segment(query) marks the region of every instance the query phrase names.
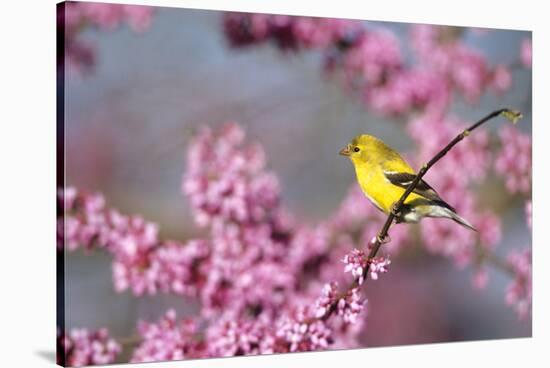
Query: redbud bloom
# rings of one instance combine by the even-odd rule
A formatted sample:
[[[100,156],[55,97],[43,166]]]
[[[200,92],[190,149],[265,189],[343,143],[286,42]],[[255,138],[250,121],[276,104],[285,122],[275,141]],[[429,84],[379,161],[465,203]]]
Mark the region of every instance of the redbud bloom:
[[[192,320],[177,321],[175,311],[171,309],[166,312],[157,323],[140,321],[138,328],[139,333],[142,339],[141,343],[134,351],[130,362],[148,362],[172,360],[179,360],[189,358],[194,358],[205,357],[202,345],[195,337],[198,327],[196,322]]]
[[[320,296],[316,302],[315,313],[315,318],[321,318],[328,314],[331,308],[332,304],[336,301],[336,297],[338,296],[338,282],[331,282],[323,286],[321,298]]]
[[[350,188],[346,196],[342,201],[336,213],[332,218],[331,224],[336,227],[336,229],[340,231],[346,229],[353,229],[359,226],[364,226],[368,219],[379,216],[379,212],[368,200],[357,183],[354,183]]]
[[[529,38],[522,40],[520,55],[521,62],[525,68],[531,68],[532,64],[532,40]]]
[[[105,216],[105,201],[102,195],[98,194],[85,194],[77,193],[76,189],[70,187],[63,190],[59,190],[58,195],[58,200],[61,206],[67,212],[67,216],[58,218],[57,245],[59,250],[65,247],[69,250],[74,250],[81,246],[89,250],[95,246],[102,247],[110,247],[106,240],[108,228]],[[78,215],[73,216],[73,212]]]
[[[58,218],[58,250],[63,249],[64,244],[70,252],[82,247],[88,250],[95,248],[105,249],[113,254],[112,272],[115,290],[119,292],[131,289],[135,295],[154,294],[159,291],[190,295],[195,295],[197,290],[204,282],[205,267],[202,263],[210,256],[209,245],[204,241],[194,240],[185,245],[172,241],[161,242],[158,236],[158,226],[138,216],[126,216],[113,209],[106,207],[104,198],[98,194],[81,193],[70,187],[59,191],[59,203],[65,210],[65,216]]]
[[[282,340],[288,345],[288,349],[286,351],[292,352],[311,351],[315,351],[327,349],[333,340],[331,330],[323,320],[316,320],[311,323],[307,323],[291,318],[283,318],[278,324],[276,333],[276,337]],[[286,352],[284,351],[276,350],[276,352]]]
[[[328,253],[330,245],[330,237],[333,233],[332,229],[326,224],[320,224],[314,228],[304,226],[296,229],[293,236],[286,256],[290,264],[295,268],[297,272],[301,272],[306,265],[311,265],[313,264]]]
[[[474,222],[476,229],[478,230],[480,242],[482,246],[488,249],[493,249],[501,240],[502,235],[500,218],[494,214],[488,211],[484,211]]]
[[[343,69],[347,79],[352,86],[358,82],[370,85],[377,85],[383,82],[387,75],[397,70],[402,65],[402,59],[399,47],[398,41],[390,32],[373,31],[371,32],[365,32],[355,44],[346,53],[343,60]]]
[[[391,263],[390,259],[388,258],[380,257],[376,257],[371,260],[369,266],[369,273],[371,277],[374,281],[378,279],[378,273],[386,273],[388,270],[387,266],[388,267]]]
[[[274,352],[275,338],[272,322],[263,315],[253,320],[251,319],[238,319],[233,316],[227,316],[216,322],[207,329],[208,354],[213,357],[223,357],[245,355],[270,354]]]
[[[270,41],[283,50],[305,48],[327,48],[334,44],[342,42],[355,33],[359,28],[360,22],[351,20],[324,18],[297,17],[282,15],[250,14],[244,13],[225,13],[224,18],[224,24],[225,34],[232,47],[246,46],[265,41]]]
[[[502,175],[506,183],[506,187],[510,193],[529,193],[531,189],[532,161],[531,153],[532,147],[531,139],[529,135],[522,133],[516,128],[508,125],[500,129],[501,149],[495,160],[495,168],[497,172]]]
[[[356,323],[357,319],[359,315],[362,311],[367,300],[362,300],[360,296],[360,290],[358,287],[350,290],[346,293],[344,297],[340,298],[337,302],[336,307],[336,313],[342,316],[344,321],[351,324]]]
[[[364,252],[358,249],[354,248],[351,253],[347,254],[344,258],[343,261],[346,265],[343,272],[350,272],[360,286],[364,281],[364,274],[365,270],[368,266],[368,255]]]
[[[529,312],[531,304],[532,292],[532,258],[530,249],[526,249],[520,252],[516,251],[511,252],[508,257],[508,264],[514,273],[514,279],[508,287],[506,293],[506,302],[514,308],[521,319],[525,318]]]
[[[58,15],[58,23],[64,22],[65,28],[65,61],[69,69],[80,73],[89,71],[95,62],[95,50],[92,44],[80,37],[80,33],[88,27],[93,27],[101,30],[112,31],[120,25],[126,22],[135,32],[141,32],[146,30],[150,25],[154,7],[148,6],[113,4],[77,2],[70,2],[65,4],[64,12]]]
[[[230,12],[224,14],[224,27],[225,35],[232,47],[247,46],[266,39],[271,31],[271,26],[269,20],[269,15],[259,14],[251,14],[229,13]]]
[[[75,367],[94,365],[103,365],[113,363],[115,359],[121,350],[120,345],[113,339],[109,335],[107,329],[103,328],[95,331],[91,331],[83,328],[76,328],[71,330],[66,335],[58,330],[57,343],[62,352],[64,351],[64,356],[57,356],[58,364]]]
[[[502,65],[497,65],[493,71],[491,83],[491,87],[499,94],[503,93],[509,90],[511,86],[512,82],[512,76],[510,70],[506,66]]]
[[[71,12],[71,16],[80,16],[79,22],[87,22],[87,23],[105,30],[112,30],[118,26],[123,22],[128,22],[134,30],[138,31],[148,28],[154,8],[149,6],[130,5],[95,3],[69,3],[66,7],[72,7]],[[72,24],[77,20],[71,20]]]
[[[472,279],[472,284],[475,288],[480,290],[485,288],[486,287],[489,280],[489,276],[487,268],[482,266],[483,267],[480,267],[476,270]]]
[[[458,226],[453,221],[443,221],[439,219],[428,219],[422,220],[421,234],[424,245],[430,252],[443,255],[453,259],[458,267],[463,267],[471,262],[475,253],[476,234],[468,229]]]
[[[126,21],[131,28],[135,32],[143,32],[150,28],[153,13],[154,11],[154,6],[126,5],[122,5],[124,14]]]
[[[457,89],[463,93],[466,99],[470,102],[476,102],[483,92],[486,85],[486,81],[489,80],[489,71],[486,59],[479,53],[462,45],[458,45],[452,54],[452,60],[453,64],[450,70],[451,78]]]
[[[207,128],[203,128],[190,144],[187,159],[187,166],[182,185],[183,192],[188,196],[192,206],[197,224],[204,226],[211,224],[215,221],[235,221],[239,223],[260,222],[264,220],[270,210],[274,209],[278,204],[279,198],[279,184],[273,173],[264,170],[265,164],[264,152],[259,145],[244,145],[245,132],[236,124],[228,123],[219,132],[213,132]]]
[[[387,115],[395,115],[402,114],[415,108],[423,110],[428,114],[440,115],[447,107],[450,101],[450,94],[448,82],[438,74],[426,70],[414,69],[395,71],[387,82],[378,87],[370,88],[365,91],[365,99],[368,104],[380,113]]]
[[[360,31],[361,27],[359,21],[342,19],[326,18],[292,17],[293,23],[293,33],[302,46],[308,48],[327,48],[336,43],[343,41]]]
[[[476,102],[489,85],[500,93],[508,89],[511,78],[508,71],[499,65],[495,70],[491,70],[485,57],[481,54],[468,46],[460,39],[461,33],[460,29],[451,27],[428,25],[416,25],[411,28],[411,36],[413,49],[422,63],[433,71],[441,74],[447,78],[451,86],[463,94],[467,101]]]

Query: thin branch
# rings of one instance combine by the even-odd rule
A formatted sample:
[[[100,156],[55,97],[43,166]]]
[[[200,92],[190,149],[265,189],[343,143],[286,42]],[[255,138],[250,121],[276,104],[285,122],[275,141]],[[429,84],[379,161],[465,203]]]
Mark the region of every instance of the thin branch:
[[[372,244],[372,247],[368,255],[367,267],[363,271],[363,278],[365,283],[368,278],[370,264],[377,254],[384,241],[387,237],[390,228],[397,215],[401,210],[405,201],[414,190],[422,178],[432,166],[445,156],[452,148],[466,137],[470,135],[472,131],[488,121],[496,117],[501,115],[515,124],[522,116],[520,112],[506,108],[504,108],[492,112],[475,123],[471,126],[460,133],[419,170],[416,176],[396,203],[392,206],[392,210],[389,214],[383,226]],[[327,320],[336,309],[337,304],[340,298],[344,298],[350,291],[360,286],[356,279],[329,307],[327,313],[320,319]]]

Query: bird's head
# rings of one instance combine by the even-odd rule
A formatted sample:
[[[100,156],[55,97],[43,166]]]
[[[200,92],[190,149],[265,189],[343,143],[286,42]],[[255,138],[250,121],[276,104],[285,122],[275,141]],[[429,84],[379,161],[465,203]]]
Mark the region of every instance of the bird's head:
[[[348,157],[355,165],[368,162],[371,157],[377,152],[377,147],[380,145],[384,145],[382,141],[370,135],[364,134],[357,136],[339,152],[340,155]]]

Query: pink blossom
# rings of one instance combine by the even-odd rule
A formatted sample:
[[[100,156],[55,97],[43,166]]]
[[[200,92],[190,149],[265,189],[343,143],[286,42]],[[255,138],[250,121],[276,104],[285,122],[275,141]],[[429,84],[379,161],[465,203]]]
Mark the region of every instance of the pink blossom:
[[[230,44],[235,47],[247,46],[264,41],[271,41],[282,50],[305,48],[319,48],[328,47],[354,34],[359,27],[360,22],[351,20],[304,17],[295,17],[282,15],[249,14],[241,13],[225,13],[224,18],[224,30]]]
[[[343,261],[345,264],[344,272],[350,272],[360,286],[364,281],[364,274],[365,270],[369,265],[368,259],[368,255],[364,252],[358,249],[354,248],[351,253],[347,254],[344,258]],[[374,274],[376,275],[376,271]]]
[[[212,325],[207,329],[208,351],[209,355],[215,357],[222,357],[243,355],[274,354],[276,338],[269,319],[265,315],[261,315],[258,319],[237,319],[230,317],[223,318]]]
[[[220,131],[215,133],[205,127],[193,141],[188,150],[187,168],[183,179],[182,190],[188,196],[195,214],[196,223],[204,227],[217,220],[226,221],[235,221],[240,223],[253,222],[261,222],[269,212],[277,206],[279,199],[279,184],[273,173],[264,170],[265,162],[264,152],[259,145],[243,146],[244,132],[236,123],[228,123]]]
[[[113,363],[121,350],[120,346],[114,339],[110,337],[107,329],[103,328],[93,331],[83,328],[76,328],[71,330],[66,334],[58,329],[57,343],[62,355],[57,357],[57,363],[66,366],[78,367],[90,365],[103,365]]]
[[[472,279],[472,284],[476,289],[480,290],[485,289],[487,285],[489,280],[489,276],[488,271],[486,267],[479,267],[474,273],[474,275]]]
[[[156,323],[143,321],[139,322],[138,330],[142,340],[139,345],[133,352],[130,362],[150,362],[205,357],[204,347],[202,343],[197,340],[195,336],[198,332],[198,325],[196,321],[189,319],[177,321],[175,311],[170,309]]]
[[[122,5],[124,14],[126,21],[133,31],[138,32],[143,32],[149,29],[150,27],[154,10],[154,7],[150,6],[128,5]]]
[[[96,55],[94,44],[82,37],[81,33],[88,28],[95,28],[104,31],[113,31],[122,24],[128,24],[133,31],[138,32],[143,32],[149,28],[154,11],[154,7],[148,6],[113,4],[86,2],[67,2],[58,14],[58,25],[65,25],[65,62],[69,70],[76,72],[80,74],[90,72],[95,63]]]
[[[361,29],[359,21],[341,19],[325,18],[293,17],[293,33],[295,36],[304,47],[323,48],[329,47],[333,44],[352,36]]]
[[[338,282],[331,282],[323,286],[322,293],[321,297],[316,301],[315,316],[317,318],[321,318],[328,314],[330,309],[332,308],[332,304],[334,304],[338,295]]]
[[[362,191],[358,184],[353,184],[349,189],[336,212],[332,218],[332,224],[337,230],[341,231],[350,229],[354,229],[365,224],[369,219],[378,217],[379,215],[378,210],[371,204]]]
[[[369,264],[369,273],[370,275],[373,280],[377,280],[378,278],[378,274],[381,273],[386,273],[388,270],[387,266],[388,267],[391,263],[390,259],[388,258],[380,257],[376,257],[371,260]]]
[[[475,221],[475,226],[479,233],[479,239],[482,246],[488,249],[493,249],[500,242],[502,237],[501,222],[499,217],[489,211],[485,211],[483,214],[479,215],[477,221]]]
[[[206,260],[209,256],[209,247],[205,241],[193,240],[186,245],[173,241],[161,241],[158,237],[158,226],[138,216],[126,216],[106,206],[102,195],[79,192],[69,186],[58,194],[60,206],[64,207],[65,216],[58,218],[58,250],[73,251],[81,247],[87,250],[104,249],[113,255],[112,271],[115,290],[119,292],[131,289],[135,295],[154,294],[160,291],[189,295],[196,294],[196,290],[204,281],[205,268],[196,265],[198,261]]]
[[[106,30],[112,30],[124,22],[128,22],[136,32],[148,28],[154,9],[153,7],[136,5],[123,5],[117,4],[95,3],[89,3],[70,3],[66,4],[70,18],[68,24],[79,24],[86,23],[100,28]]]
[[[505,92],[509,90],[511,86],[512,82],[512,75],[510,71],[506,66],[502,65],[497,65],[493,71],[491,85],[495,92],[500,94]]]
[[[513,307],[521,319],[525,318],[528,314],[531,306],[532,290],[532,257],[530,248],[522,251],[513,251],[508,256],[508,264],[514,274],[514,278],[508,287],[506,293],[506,303]]]
[[[112,266],[115,290],[121,292],[130,288],[135,295],[148,294],[152,295],[161,292],[195,296],[199,287],[204,284],[205,275],[208,271],[206,265],[210,252],[208,243],[201,240],[191,240],[185,245],[169,241],[159,244],[155,244],[154,249],[138,248],[133,256],[129,257],[115,255]]]
[[[527,38],[523,40],[521,44],[520,59],[523,66],[527,68],[531,68],[532,64],[532,40],[529,38]]]
[[[336,313],[341,316],[346,323],[356,323],[359,315],[363,310],[364,306],[367,301],[361,299],[360,294],[360,290],[358,287],[350,290],[346,292],[345,296],[338,299],[336,306]]]
[[[422,220],[421,233],[423,244],[430,252],[452,258],[458,267],[464,267],[472,261],[475,254],[476,235],[473,231],[464,228],[449,220],[441,219],[434,219],[428,218]]]
[[[390,32],[365,32],[354,45],[354,47],[350,48],[344,56],[342,65],[345,76],[351,85],[358,82],[365,83],[370,86],[375,86],[381,84],[386,76],[400,67],[402,63],[402,59],[399,47],[398,41]]]
[[[315,351],[327,349],[333,341],[331,330],[323,320],[316,320],[311,323],[306,323],[302,321],[290,318],[284,318],[278,323],[277,327],[276,336],[287,344],[289,352]]]
[[[469,103],[475,103],[488,87],[492,87],[496,92],[500,93],[508,89],[511,81],[509,71],[502,66],[498,66],[493,69],[483,55],[461,41],[461,32],[460,28],[432,25],[414,25],[411,29],[411,38],[413,49],[422,64],[445,77],[457,91],[461,93]]]
[[[463,93],[467,101],[471,103],[477,101],[483,92],[490,75],[486,59],[479,53],[462,45],[457,45],[452,52],[452,66],[450,72],[450,78],[458,90]]]
[[[532,145],[530,136],[521,132],[515,127],[509,125],[502,128],[499,133],[501,142],[501,148],[495,159],[495,166],[496,172],[503,176],[507,188],[510,193],[529,193],[531,189],[532,158],[531,155]]]
[[[365,91],[365,101],[376,110],[383,114],[390,115],[397,115],[405,113],[413,109],[425,110],[427,114],[441,115],[447,107],[450,101],[450,92],[448,82],[438,74],[426,70],[414,69],[411,69],[394,72],[391,78],[384,84],[375,88],[370,88]]]

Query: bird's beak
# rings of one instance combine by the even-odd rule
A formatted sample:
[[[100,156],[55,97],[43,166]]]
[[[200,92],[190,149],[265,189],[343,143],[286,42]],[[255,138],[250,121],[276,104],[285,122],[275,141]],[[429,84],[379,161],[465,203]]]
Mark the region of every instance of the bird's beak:
[[[349,145],[347,145],[347,146],[339,151],[339,155],[345,156],[349,157],[351,152],[350,149]]]

